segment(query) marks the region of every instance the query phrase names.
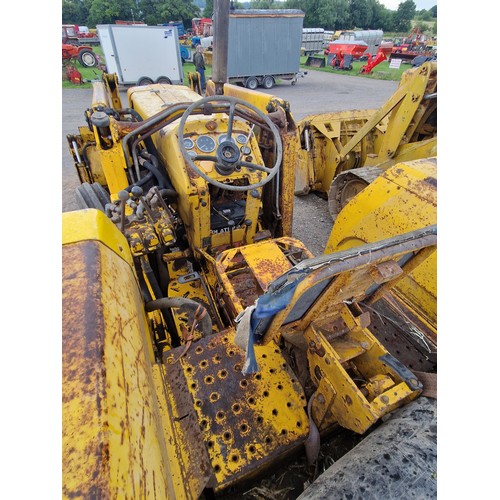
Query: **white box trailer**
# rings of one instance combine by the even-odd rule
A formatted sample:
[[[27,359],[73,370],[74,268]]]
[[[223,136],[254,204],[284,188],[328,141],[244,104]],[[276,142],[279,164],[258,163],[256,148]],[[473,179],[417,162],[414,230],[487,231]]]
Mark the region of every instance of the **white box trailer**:
[[[117,73],[119,84],[130,85],[141,85],[153,83],[160,83],[183,84],[183,71],[177,30],[175,26],[120,25],[97,25],[97,30],[108,73]]]

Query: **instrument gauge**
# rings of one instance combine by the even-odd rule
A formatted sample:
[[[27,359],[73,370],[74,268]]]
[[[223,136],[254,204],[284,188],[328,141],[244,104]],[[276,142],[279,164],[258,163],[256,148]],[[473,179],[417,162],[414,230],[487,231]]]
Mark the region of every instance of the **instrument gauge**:
[[[193,148],[194,147],[194,143],[192,139],[188,138],[184,138],[183,140],[183,144],[185,148],[185,149],[189,150]]]
[[[223,141],[227,140],[227,134],[223,134],[218,137],[218,144],[220,145]],[[230,139],[232,143],[234,143],[236,142],[234,138],[232,136]]]
[[[243,146],[241,146],[240,150],[243,155],[249,155],[251,154],[251,150],[249,146],[245,145]]]
[[[241,144],[245,144],[247,141],[247,136],[243,134],[238,134],[236,138],[237,142]]]
[[[215,150],[216,146],[215,140],[211,137],[207,135],[202,135],[197,138],[196,142],[196,146],[197,146],[199,150],[205,153],[209,153]]]

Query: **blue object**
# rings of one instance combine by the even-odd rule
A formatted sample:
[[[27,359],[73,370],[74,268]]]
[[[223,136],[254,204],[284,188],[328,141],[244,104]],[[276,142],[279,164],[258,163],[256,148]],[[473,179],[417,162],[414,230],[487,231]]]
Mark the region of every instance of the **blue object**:
[[[267,293],[259,297],[255,308],[252,312],[250,323],[250,329],[246,352],[246,357],[242,372],[245,375],[259,371],[254,349],[254,345],[257,339],[255,331],[261,319],[271,317],[285,308],[290,303],[299,280],[283,285],[280,290],[273,293]]]
[[[173,26],[177,27],[178,32],[178,36],[184,36],[185,34],[185,30],[182,21],[169,21],[171,22],[161,24],[164,26]]]
[[[186,46],[180,45],[180,52],[181,58],[183,61],[184,62],[189,59],[190,55],[188,48]]]

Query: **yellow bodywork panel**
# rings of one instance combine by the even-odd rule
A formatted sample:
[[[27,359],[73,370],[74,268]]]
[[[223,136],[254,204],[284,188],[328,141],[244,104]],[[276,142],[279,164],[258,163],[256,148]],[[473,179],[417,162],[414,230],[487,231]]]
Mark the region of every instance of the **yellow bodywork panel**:
[[[161,366],[155,363],[149,330],[141,296],[131,262],[131,257],[123,237],[101,213],[95,210],[64,213],[63,228],[63,334],[63,411],[63,498],[87,498],[91,497],[120,498],[198,498],[207,481],[206,476],[184,468],[184,463],[193,463],[190,453],[197,454],[197,469],[204,464],[202,452],[194,446],[190,450],[179,446],[175,429],[165,394]]]
[[[228,310],[235,317],[248,306],[252,305],[259,296],[266,292],[270,283],[290,269],[294,263],[314,256],[299,240],[284,237],[277,239],[264,241],[251,245],[234,248],[223,252],[216,257],[216,268],[217,280],[221,282],[224,288],[226,305]]]
[[[282,103],[286,102],[281,99],[271,95],[255,90],[248,89],[244,87],[226,83],[223,87],[224,96],[234,97],[246,101],[259,109],[264,113],[268,111],[268,105],[274,101]],[[215,85],[212,80],[207,81],[206,95],[215,95]]]
[[[397,164],[386,171],[347,204],[337,217],[325,249],[325,253],[331,253],[401,234],[437,223],[437,162],[434,158]],[[421,317],[433,330],[437,332],[437,251],[435,247],[424,260],[395,285],[394,292],[407,305],[413,306]]]
[[[134,109],[139,112],[144,119],[148,118],[154,115],[172,105],[183,103],[191,103],[201,99],[201,96],[187,87],[181,85],[151,84],[153,85],[132,87],[127,90],[127,97],[130,104],[132,104]]]
[[[128,243],[126,239],[121,232],[117,230],[115,226],[102,211],[91,209],[86,209],[73,212],[67,212],[62,214],[62,244],[64,245],[86,240],[95,240],[99,241],[121,257],[129,266],[133,266],[133,262]]]

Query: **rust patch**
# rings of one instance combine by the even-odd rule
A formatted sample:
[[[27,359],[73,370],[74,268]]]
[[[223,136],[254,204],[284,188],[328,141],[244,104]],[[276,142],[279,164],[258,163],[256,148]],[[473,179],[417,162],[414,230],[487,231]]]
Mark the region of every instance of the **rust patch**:
[[[271,463],[279,455],[293,449],[304,441],[308,432],[307,416],[304,410],[305,398],[302,389],[293,376],[279,350],[269,346],[259,347],[255,349],[261,372],[244,377],[241,372],[245,359],[244,352],[233,343],[234,331],[226,330],[200,340],[181,360],[187,386],[192,395],[205,446],[208,450],[219,489],[252,475]],[[184,394],[187,390],[175,384],[169,388]],[[168,352],[175,358],[178,348]],[[167,363],[167,370],[172,366]]]
[[[94,242],[85,242],[78,245],[65,245],[63,249],[62,270],[63,285],[62,290],[62,330],[63,444],[62,456],[63,476],[63,492],[66,497],[79,496],[90,498],[96,495],[108,496],[109,455],[105,435],[107,423],[100,421],[102,413],[102,402],[105,398],[104,343],[104,331],[102,305],[100,301],[101,287],[100,281],[95,277],[100,275],[100,258],[97,246]],[[94,429],[101,429],[90,436],[88,430],[90,421],[95,421]],[[74,412],[70,405],[74,401],[79,401],[79,413]],[[82,460],[83,453],[87,459]]]
[[[436,188],[437,188],[437,178],[431,177],[427,177],[424,179],[424,183],[425,182]]]

